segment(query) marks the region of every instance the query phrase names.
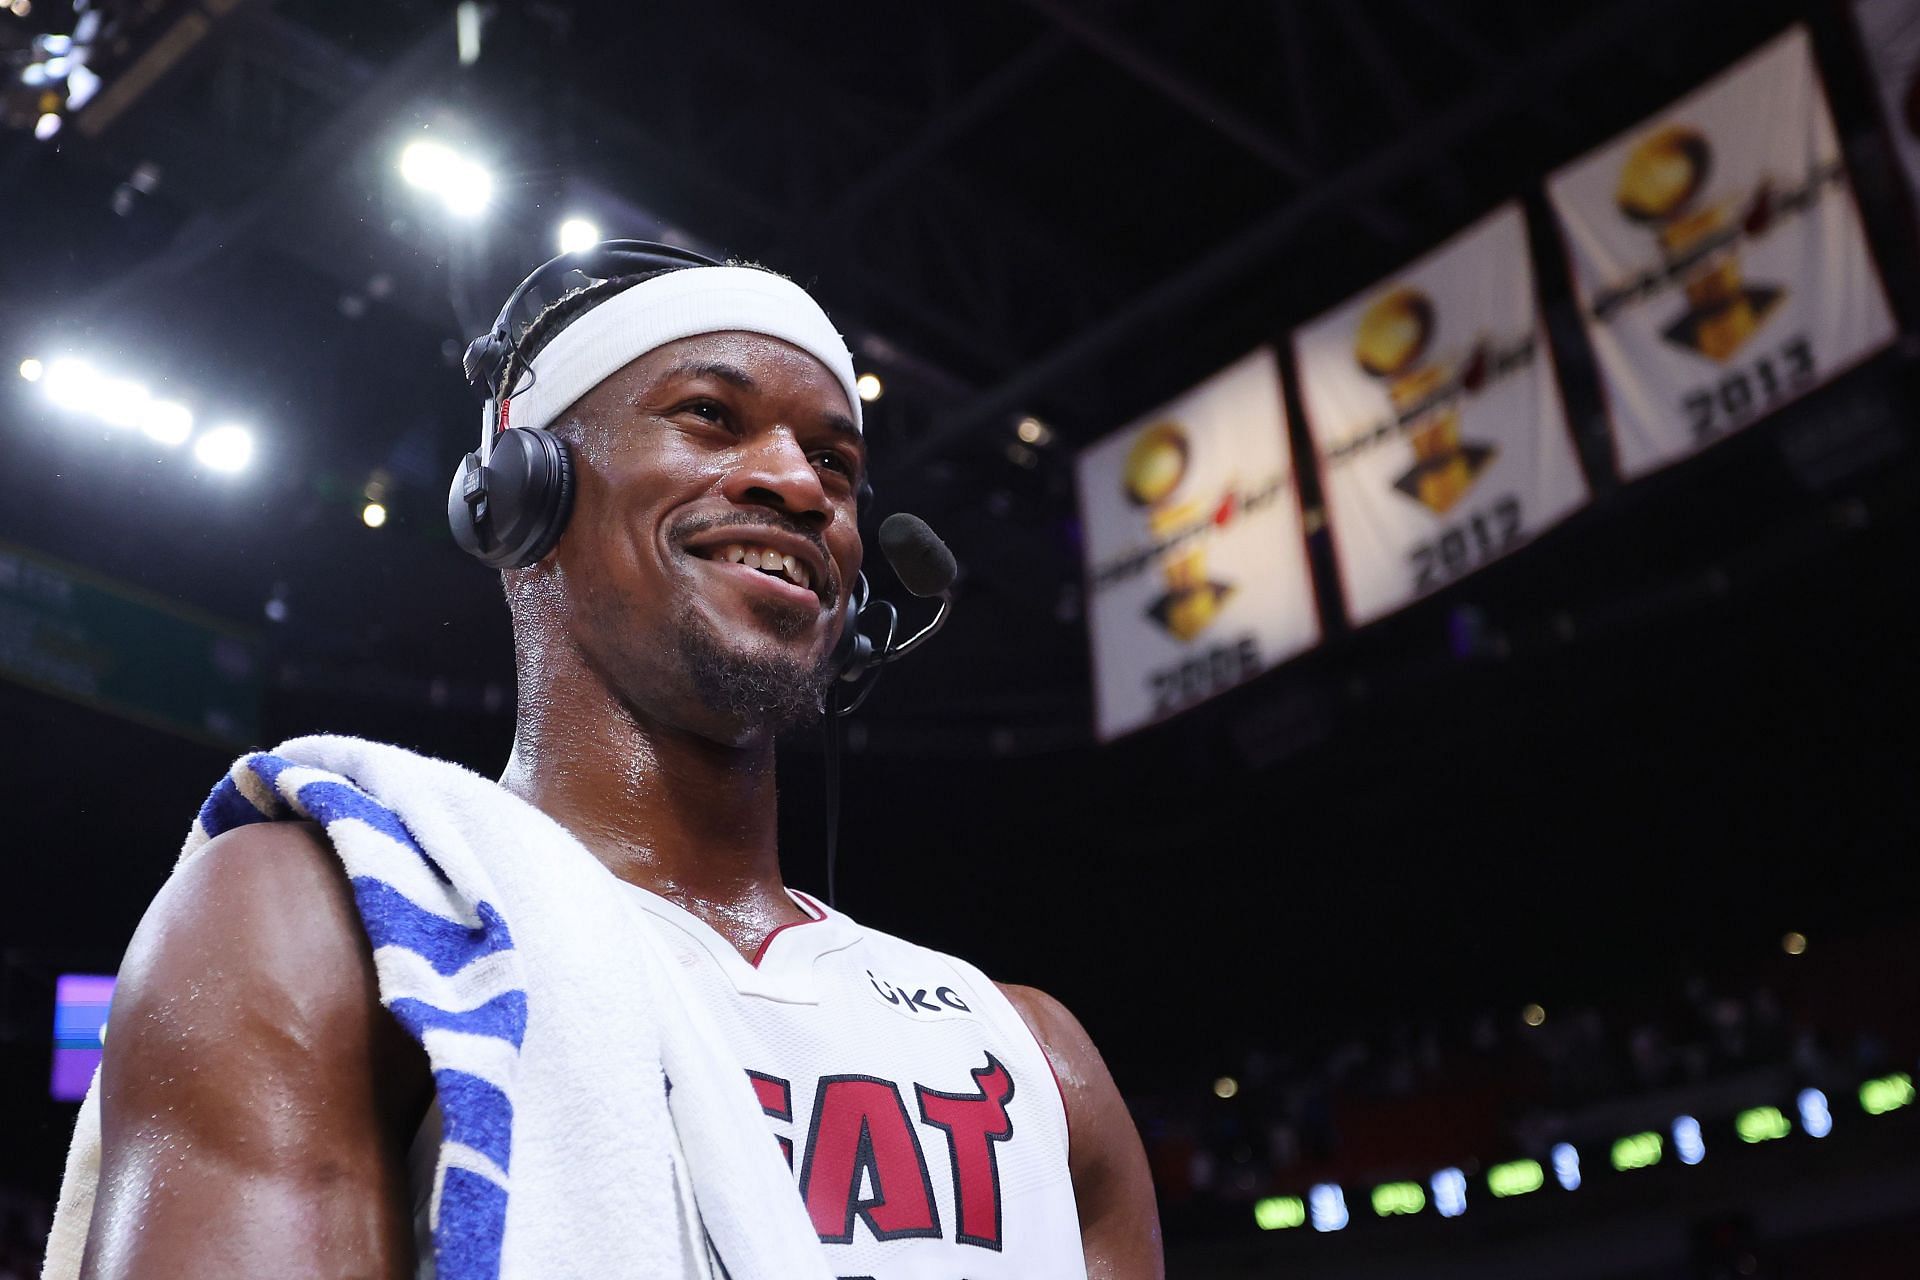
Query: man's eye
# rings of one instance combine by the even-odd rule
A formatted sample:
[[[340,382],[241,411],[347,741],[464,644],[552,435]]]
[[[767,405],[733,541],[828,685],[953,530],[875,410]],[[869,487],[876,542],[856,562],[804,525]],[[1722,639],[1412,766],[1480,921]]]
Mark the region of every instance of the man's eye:
[[[713,400],[702,399],[686,402],[675,412],[690,414],[711,422],[723,422],[726,418],[726,411],[724,406]]]
[[[816,456],[818,462],[841,474],[849,477],[853,476],[856,470],[856,465],[843,454],[833,451],[825,451]]]

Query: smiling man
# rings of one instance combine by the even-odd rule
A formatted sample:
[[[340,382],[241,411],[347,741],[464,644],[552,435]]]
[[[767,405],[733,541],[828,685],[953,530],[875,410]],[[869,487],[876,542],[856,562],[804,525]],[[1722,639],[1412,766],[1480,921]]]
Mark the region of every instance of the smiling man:
[[[504,317],[484,378],[502,421],[485,475],[458,483],[452,516],[464,546],[504,569],[515,635],[519,717],[497,804],[530,806],[565,830],[540,857],[584,849],[637,930],[650,931],[728,1073],[750,1082],[754,1157],[779,1160],[832,1275],[890,1280],[1161,1276],[1157,1215],[1139,1138],[1100,1056],[1069,1012],[1038,990],[994,984],[969,964],[864,927],[782,883],[775,817],[775,733],[822,713],[863,555],[857,517],[867,466],[850,353],[815,302],[792,282],[753,267],[673,265],[665,269],[616,272],[558,300],[517,335]],[[460,1013],[396,1016],[390,922],[336,847],[334,823],[253,822],[193,849],[148,913],[126,957],[100,1084],[100,1168],[82,1274],[93,1276],[417,1275],[464,1260],[454,1224],[472,1206],[439,1202],[435,1155],[456,1136],[445,1030]],[[530,1065],[571,1015],[538,1000],[511,1032]],[[685,1233],[687,1221],[625,1216],[594,1227],[643,1255],[650,1240]],[[564,1105],[591,1129],[599,1061],[581,1062]],[[503,882],[526,872],[527,849],[488,850]],[[514,1147],[514,1184],[562,1162]],[[563,1246],[521,1274],[581,1275]],[[436,874],[431,823],[396,804]],[[502,1206],[509,1276],[516,1234],[540,1229]],[[519,929],[517,950],[530,970],[543,963],[538,933]],[[667,1145],[676,1174],[701,1135],[676,1131]],[[540,472],[554,492],[519,489],[513,465]],[[670,1274],[726,1275],[725,1264],[694,1258]],[[504,1185],[505,1147],[497,1163],[461,1157]],[[488,928],[485,903],[464,946]],[[511,1123],[537,1130],[530,1104]],[[594,992],[574,989],[584,1019]]]

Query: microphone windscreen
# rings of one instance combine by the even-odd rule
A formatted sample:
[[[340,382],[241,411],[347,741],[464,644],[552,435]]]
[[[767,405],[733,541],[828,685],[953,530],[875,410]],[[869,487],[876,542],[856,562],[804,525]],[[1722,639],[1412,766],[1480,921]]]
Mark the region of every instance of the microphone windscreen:
[[[931,597],[941,595],[953,585],[958,573],[958,565],[951,551],[923,520],[906,513],[895,513],[884,519],[879,530],[880,545],[884,555],[903,585],[917,597]]]

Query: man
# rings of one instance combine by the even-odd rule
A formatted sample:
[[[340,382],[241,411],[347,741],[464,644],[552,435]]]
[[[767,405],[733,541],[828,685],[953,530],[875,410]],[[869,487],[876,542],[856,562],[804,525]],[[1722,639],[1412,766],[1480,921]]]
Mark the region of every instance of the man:
[[[1041,991],[973,982],[977,970],[854,924],[783,886],[775,834],[774,734],[822,709],[863,548],[855,514],[867,467],[849,356],[804,292],[714,267],[625,280],[553,307],[520,338],[495,390],[520,426],[551,427],[573,472],[572,504],[552,549],[504,575],[514,624],[519,700],[513,751],[499,785],[564,826],[645,908],[753,1084],[836,1275],[1062,1275],[1083,1258],[1088,1276],[1124,1280],[1162,1275],[1156,1210],[1141,1145],[1106,1067],[1073,1016]],[[339,859],[316,825],[280,822],[239,827],[200,849],[156,899],[125,957],[101,1079],[102,1161],[84,1274],[95,1276],[416,1275],[417,1148],[431,1143],[437,1102],[425,1052],[384,1007],[365,928]],[[727,318],[657,343],[667,312]],[[762,292],[773,311],[808,312],[794,328],[734,299]],[[613,371],[572,394],[584,352]],[[567,401],[527,414],[539,386]],[[823,985],[802,999],[781,993],[783,981]],[[608,1224],[607,1230],[671,1231],[673,1223]]]

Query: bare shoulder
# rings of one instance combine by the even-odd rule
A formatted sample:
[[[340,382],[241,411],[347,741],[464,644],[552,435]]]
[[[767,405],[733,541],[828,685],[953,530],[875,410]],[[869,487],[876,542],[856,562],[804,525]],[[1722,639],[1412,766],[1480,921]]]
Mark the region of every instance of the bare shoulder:
[[[1138,1131],[1103,1058],[1079,1020],[1058,1000],[1037,988],[997,983],[1039,1042],[1059,1082],[1068,1117],[1069,1157],[1089,1280],[1161,1280],[1164,1274],[1157,1210],[1150,1175]]]
[[[176,1055],[187,1055],[193,1076],[220,1075],[225,1067],[285,1058],[311,1073],[344,1050],[389,1047],[372,959],[344,870],[317,823],[275,822],[243,826],[213,839],[185,863],[157,895],[129,945],[115,995],[102,1083],[107,1097],[153,1089]]]
[[[215,1032],[253,1028],[303,1038],[364,1006],[378,992],[344,871],[316,823],[273,822],[250,825],[219,836],[186,861],[155,898],[129,945],[115,997],[114,1029],[136,1033],[146,1048],[159,1041],[206,1040]]]
[[[344,870],[317,825],[279,822],[242,827],[213,840],[183,864],[154,900],[128,948],[111,1010],[101,1071],[102,1170],[85,1275],[273,1273],[325,1240],[360,1273],[399,1275],[412,1250],[405,1219],[404,1137],[426,1107],[432,1089],[423,1054],[379,1003],[376,973]],[[225,1224],[220,1234],[204,1230],[210,1220]]]
[[[1039,988],[1005,983],[996,983],[1033,1033],[1052,1065],[1071,1106],[1074,1092],[1085,1090],[1093,1079],[1107,1079],[1108,1072],[1096,1046],[1077,1018],[1059,1000]]]

